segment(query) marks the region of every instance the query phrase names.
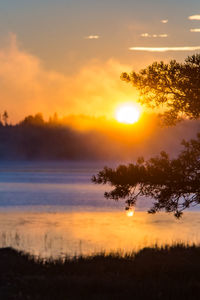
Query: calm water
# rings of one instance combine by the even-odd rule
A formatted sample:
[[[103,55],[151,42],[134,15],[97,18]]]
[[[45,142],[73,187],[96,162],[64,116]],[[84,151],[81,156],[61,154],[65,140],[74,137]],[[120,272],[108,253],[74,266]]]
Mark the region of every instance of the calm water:
[[[0,165],[0,247],[11,246],[28,252],[32,254],[47,257],[51,256],[56,257],[67,254],[71,255],[78,254],[89,254],[100,251],[120,250],[125,251],[137,250],[145,246],[150,246],[156,244],[169,244],[177,242],[200,243],[199,227],[200,223],[200,212],[187,212],[181,221],[177,221],[174,217],[165,214],[149,215],[143,211],[148,207],[148,202],[144,200],[138,206],[134,217],[127,217],[124,211],[123,202],[117,203],[104,199],[103,192],[107,188],[91,184],[90,177],[105,165],[101,163],[97,164],[85,163],[5,163]]]

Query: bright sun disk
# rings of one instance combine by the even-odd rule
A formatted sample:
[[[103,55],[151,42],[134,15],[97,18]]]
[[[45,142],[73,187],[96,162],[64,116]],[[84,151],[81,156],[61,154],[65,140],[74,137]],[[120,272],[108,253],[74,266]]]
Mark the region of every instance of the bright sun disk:
[[[118,122],[128,124],[132,124],[138,121],[140,116],[140,111],[138,107],[133,104],[122,104],[116,111],[116,118]]]

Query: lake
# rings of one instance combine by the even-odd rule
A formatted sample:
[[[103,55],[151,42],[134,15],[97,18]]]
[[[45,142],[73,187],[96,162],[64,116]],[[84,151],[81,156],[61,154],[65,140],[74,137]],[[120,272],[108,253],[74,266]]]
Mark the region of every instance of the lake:
[[[103,197],[103,193],[109,187],[94,185],[90,180],[92,175],[97,173],[106,163],[91,163],[84,162],[80,163],[66,162],[3,162],[0,167],[0,247],[11,246],[41,257],[58,257],[68,255],[90,254],[101,251],[135,251],[147,246],[170,244],[178,242],[191,243],[200,243],[199,227],[200,221],[200,215],[199,211],[186,212],[181,220],[177,220],[171,215],[163,213],[155,215],[147,215],[146,210],[149,206],[148,200],[142,200],[137,205],[134,217],[127,217],[123,202],[114,202]]]

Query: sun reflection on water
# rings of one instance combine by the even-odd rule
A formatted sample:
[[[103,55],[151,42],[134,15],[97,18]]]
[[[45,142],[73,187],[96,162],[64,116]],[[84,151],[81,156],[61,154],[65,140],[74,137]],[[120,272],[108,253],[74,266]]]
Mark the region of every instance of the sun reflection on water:
[[[129,209],[126,211],[126,215],[129,217],[133,217],[133,216],[135,213],[134,209]]]
[[[76,255],[89,255],[95,252],[103,251],[110,252],[121,249],[125,251],[137,251],[145,247],[153,247],[155,244],[159,246],[164,245],[169,245],[180,242],[190,244],[200,244],[200,235],[199,230],[200,216],[199,212],[186,212],[181,220],[177,220],[171,215],[163,213],[155,215],[150,215],[145,212],[135,211],[132,208],[125,213],[121,211],[111,212],[97,211],[51,212],[0,212],[0,247],[12,247],[44,258],[49,257],[59,258],[67,255],[71,256]]]

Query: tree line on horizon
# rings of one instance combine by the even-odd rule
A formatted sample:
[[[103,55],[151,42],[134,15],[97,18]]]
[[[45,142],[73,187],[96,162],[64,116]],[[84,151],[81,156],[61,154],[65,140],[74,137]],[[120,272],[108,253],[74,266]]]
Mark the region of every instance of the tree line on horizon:
[[[78,160],[97,159],[106,157],[108,153],[102,149],[98,148],[98,144],[100,145],[106,140],[100,135],[95,135],[89,132],[87,133],[78,132],[67,126],[59,122],[56,114],[47,121],[46,122],[40,112],[33,116],[31,114],[15,125],[8,124],[8,113],[4,117],[3,122],[0,122],[0,160],[12,159],[17,160],[60,160],[66,159],[67,160]]]
[[[166,150],[171,149],[171,142],[174,146],[171,152],[173,155],[177,153],[179,144],[180,136],[180,131],[183,137],[187,132],[188,136],[197,131],[195,122],[188,124],[182,124],[180,128],[172,128],[162,129],[159,133],[158,128],[141,142],[137,139],[147,126],[143,125],[144,129],[139,133],[137,127],[124,128],[120,133],[118,128],[113,128],[107,121],[100,119],[96,120],[99,126],[101,121],[101,126],[92,128],[87,130],[79,130],[68,124],[68,119],[59,119],[56,113],[46,122],[41,113],[27,116],[17,124],[13,125],[8,122],[8,112],[7,119],[0,123],[0,160],[78,160],[87,160],[96,161],[94,160],[111,161],[136,160],[138,153],[142,153],[144,156],[148,156],[167,146]],[[79,121],[87,121],[87,116],[82,116]],[[165,134],[165,140],[162,139],[163,134]],[[91,122],[94,120],[91,117]],[[125,133],[128,136],[124,137]],[[69,117],[70,121],[73,119]]]

